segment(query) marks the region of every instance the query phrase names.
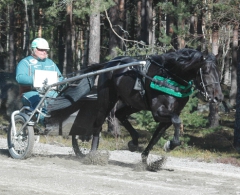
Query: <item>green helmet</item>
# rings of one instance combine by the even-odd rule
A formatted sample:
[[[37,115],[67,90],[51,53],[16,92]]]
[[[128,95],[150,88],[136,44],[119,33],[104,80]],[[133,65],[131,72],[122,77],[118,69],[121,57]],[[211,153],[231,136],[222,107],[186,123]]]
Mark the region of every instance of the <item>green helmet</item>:
[[[42,38],[38,38],[34,39],[31,45],[32,48],[46,49],[50,49],[49,46],[48,42],[44,39]]]

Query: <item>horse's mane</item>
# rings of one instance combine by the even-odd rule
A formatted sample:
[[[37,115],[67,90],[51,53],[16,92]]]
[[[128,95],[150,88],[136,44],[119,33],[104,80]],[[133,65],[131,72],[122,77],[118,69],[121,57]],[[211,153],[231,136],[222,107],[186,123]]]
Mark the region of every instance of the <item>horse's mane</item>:
[[[192,66],[197,62],[199,62],[203,60],[203,54],[200,52],[194,49],[186,48],[178,50],[175,52],[173,52],[165,53],[161,55],[152,55],[150,58],[152,61],[158,64],[159,64],[169,71],[173,72],[174,73],[180,73],[186,71],[193,68]]]

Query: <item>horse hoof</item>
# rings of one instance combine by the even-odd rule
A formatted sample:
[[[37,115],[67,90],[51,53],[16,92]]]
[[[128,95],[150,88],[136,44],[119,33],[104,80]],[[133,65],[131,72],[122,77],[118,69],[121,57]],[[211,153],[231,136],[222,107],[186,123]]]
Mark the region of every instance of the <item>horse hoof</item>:
[[[147,164],[147,156],[143,155],[141,155],[142,161],[143,164]]]
[[[138,145],[133,144],[133,141],[129,141],[128,144],[129,151],[133,152],[137,151],[138,147]]]
[[[171,148],[170,150],[170,143],[171,145],[170,141],[167,141],[164,145],[163,149],[164,149],[165,152],[170,152]]]

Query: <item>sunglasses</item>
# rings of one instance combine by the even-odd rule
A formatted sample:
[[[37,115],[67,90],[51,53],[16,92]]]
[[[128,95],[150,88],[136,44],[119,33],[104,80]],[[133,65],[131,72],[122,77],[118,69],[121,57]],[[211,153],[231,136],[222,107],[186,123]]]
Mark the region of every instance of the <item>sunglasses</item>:
[[[49,50],[47,49],[43,49],[35,48],[39,51],[43,51],[47,52]]]

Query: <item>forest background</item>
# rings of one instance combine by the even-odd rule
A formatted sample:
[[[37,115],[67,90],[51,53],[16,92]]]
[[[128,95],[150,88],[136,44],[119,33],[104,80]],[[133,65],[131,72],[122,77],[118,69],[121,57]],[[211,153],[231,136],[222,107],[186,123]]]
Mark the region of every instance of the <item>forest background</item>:
[[[207,51],[214,54],[218,57],[218,65],[221,77],[221,81],[225,94],[225,102],[230,109],[236,109],[236,113],[234,137],[234,146],[240,146],[240,86],[240,82],[239,41],[240,0],[119,0],[48,0],[44,1],[38,0],[1,0],[0,9],[0,68],[2,72],[14,73],[18,62],[24,57],[31,54],[30,48],[32,40],[37,37],[42,37],[48,40],[50,44],[49,58],[55,61],[65,76],[70,74],[73,75],[79,70],[94,63],[100,63],[105,62],[119,55],[125,55],[138,57],[142,57],[154,54],[159,54],[187,47],[191,47],[203,51]],[[216,118],[212,122],[216,127]]]

